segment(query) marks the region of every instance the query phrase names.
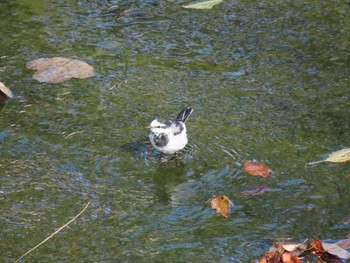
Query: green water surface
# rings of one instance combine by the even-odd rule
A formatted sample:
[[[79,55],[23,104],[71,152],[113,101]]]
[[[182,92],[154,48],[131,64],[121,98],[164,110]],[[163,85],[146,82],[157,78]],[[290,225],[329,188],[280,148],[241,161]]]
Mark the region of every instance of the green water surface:
[[[327,153],[350,147],[350,8],[346,1],[224,1],[210,10],[192,10],[181,7],[191,1],[124,1],[2,0],[0,5],[0,79],[20,98],[1,104],[0,123],[0,257],[2,262],[12,262],[70,220],[90,201],[90,205],[80,218],[22,260],[22,262],[247,262],[260,258],[273,242],[285,240],[302,241],[313,236],[323,240],[339,240],[350,234],[350,163],[323,163],[313,167],[305,167],[306,163],[324,158]],[[183,107],[195,108],[187,124],[191,154],[158,167],[157,158],[149,147],[147,126],[155,117],[174,118]],[[56,56],[78,58],[92,65],[98,73],[96,77],[83,80],[72,80],[59,84],[41,84],[32,79],[33,72],[25,68],[26,62],[38,58]],[[235,205],[227,219],[215,213],[204,203],[214,195],[227,195]],[[269,166],[274,171],[268,178],[252,177],[241,168],[244,160],[256,160]],[[243,195],[244,191],[266,186],[270,191],[259,196]],[[141,10],[145,15],[136,17],[118,14],[127,9]],[[126,84],[113,88],[115,84],[126,80]]]

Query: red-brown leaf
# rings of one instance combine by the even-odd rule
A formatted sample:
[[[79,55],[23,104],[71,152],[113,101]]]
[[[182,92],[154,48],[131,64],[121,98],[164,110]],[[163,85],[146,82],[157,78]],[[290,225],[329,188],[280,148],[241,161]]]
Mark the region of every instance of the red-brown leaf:
[[[312,250],[312,251],[318,255],[321,255],[326,252],[322,245],[322,242],[313,237],[312,240],[311,244]]]
[[[261,176],[265,178],[265,177],[269,176],[272,171],[269,167],[264,164],[258,162],[248,161],[244,164],[243,169],[251,175],[256,176]]]
[[[260,263],[281,263],[281,254],[278,252],[266,251],[268,252],[265,252],[261,260],[260,259]]]

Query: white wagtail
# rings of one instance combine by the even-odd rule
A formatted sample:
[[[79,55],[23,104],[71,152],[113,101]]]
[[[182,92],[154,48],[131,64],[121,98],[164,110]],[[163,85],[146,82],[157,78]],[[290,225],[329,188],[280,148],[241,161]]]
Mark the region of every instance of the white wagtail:
[[[186,108],[180,112],[175,120],[163,120],[157,119],[153,120],[149,126],[147,127],[151,129],[149,136],[150,141],[154,148],[162,153],[167,154],[173,154],[178,151],[184,148],[188,142],[185,122],[191,114],[193,110],[192,108]]]

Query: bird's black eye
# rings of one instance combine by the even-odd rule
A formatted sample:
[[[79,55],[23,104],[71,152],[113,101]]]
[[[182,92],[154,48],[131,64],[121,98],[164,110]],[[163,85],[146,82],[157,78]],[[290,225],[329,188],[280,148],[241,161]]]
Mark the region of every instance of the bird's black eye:
[[[161,126],[157,126],[157,128],[161,128]]]

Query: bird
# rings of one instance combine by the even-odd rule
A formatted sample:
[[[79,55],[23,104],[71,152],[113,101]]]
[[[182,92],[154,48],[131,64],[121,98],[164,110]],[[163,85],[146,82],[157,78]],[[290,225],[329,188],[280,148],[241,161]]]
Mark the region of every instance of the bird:
[[[163,154],[173,154],[181,150],[185,147],[188,142],[186,126],[185,123],[186,121],[193,111],[193,108],[186,108],[181,110],[177,117],[173,120],[162,120],[157,118],[151,122],[149,126],[148,126],[151,130],[149,137],[151,143],[154,148]]]

